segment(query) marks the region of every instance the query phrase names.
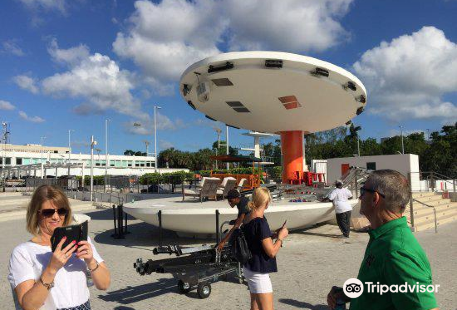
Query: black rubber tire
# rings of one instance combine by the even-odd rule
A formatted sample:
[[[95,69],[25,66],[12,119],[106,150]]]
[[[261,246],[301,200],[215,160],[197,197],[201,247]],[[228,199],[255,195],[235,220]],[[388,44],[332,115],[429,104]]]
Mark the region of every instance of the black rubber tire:
[[[191,289],[189,284],[187,283],[185,283],[181,280],[179,280],[177,285],[179,293],[181,294],[185,294],[189,292],[190,290]]]
[[[210,296],[211,292],[211,285],[208,283],[200,283],[197,288],[197,292],[198,296],[202,299],[208,298]]]

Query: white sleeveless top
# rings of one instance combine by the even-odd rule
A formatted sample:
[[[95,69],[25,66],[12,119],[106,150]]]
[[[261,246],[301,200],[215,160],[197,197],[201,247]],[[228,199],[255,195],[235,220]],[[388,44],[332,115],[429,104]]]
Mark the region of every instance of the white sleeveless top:
[[[85,303],[90,297],[89,290],[87,286],[86,265],[83,259],[78,259],[74,253],[66,264],[57,273],[54,280],[54,286],[49,292],[49,294],[44,304],[40,309],[45,310],[53,310],[61,308],[65,308],[74,307]],[[13,290],[20,284],[27,280],[33,280],[38,281],[43,271],[47,266],[52,255],[51,247],[37,244],[30,240],[15,247],[10,258],[8,279]],[[100,264],[103,260],[88,236],[88,241],[92,247],[94,259]]]

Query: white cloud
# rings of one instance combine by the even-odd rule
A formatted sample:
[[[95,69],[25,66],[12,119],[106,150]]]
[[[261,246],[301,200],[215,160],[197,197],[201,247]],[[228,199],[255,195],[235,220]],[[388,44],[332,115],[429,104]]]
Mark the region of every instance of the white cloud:
[[[13,80],[19,87],[25,90],[27,90],[35,94],[39,93],[39,89],[37,85],[36,86],[37,80],[29,76],[29,74],[25,74],[23,75],[19,75],[14,77]]]
[[[20,2],[27,8],[33,11],[38,11],[42,10],[49,11],[58,11],[64,14],[66,13],[66,9],[67,5],[66,0],[17,0]]]
[[[10,103],[10,102],[2,100],[0,100],[0,110],[14,110],[15,108],[15,106]]]
[[[27,121],[37,123],[41,123],[45,121],[44,119],[38,116],[31,117],[27,115],[24,111],[19,111],[19,116],[23,119]]]
[[[72,66],[76,65],[82,61],[90,56],[89,48],[85,45],[81,44],[79,46],[66,49],[59,49],[56,38],[53,38],[48,48],[48,51],[54,61],[58,63],[65,64]]]
[[[154,125],[153,119],[147,114],[143,114],[143,118],[140,120],[136,120],[124,123],[124,127],[126,131],[134,134],[145,135],[153,135]],[[157,130],[164,131],[172,131],[182,129],[189,126],[181,119],[177,118],[175,120],[171,120],[170,118],[163,114],[157,112]]]
[[[457,119],[457,106],[450,102],[443,101],[443,96],[456,91],[457,85],[457,45],[446,38],[442,31],[434,27],[425,27],[410,35],[403,35],[389,42],[382,42],[379,46],[365,52],[360,59],[353,65],[353,69],[367,87],[369,93],[368,98],[368,107],[371,112],[396,121],[407,118],[425,119],[429,118],[452,119]]]
[[[349,34],[342,27],[338,20],[346,14],[353,0],[196,0],[191,2],[183,0],[164,0],[159,3],[144,1],[135,1],[135,11],[129,19],[130,29],[119,33],[113,45],[114,51],[121,57],[132,59],[146,76],[149,84],[160,94],[164,87],[170,89],[170,83],[178,79],[187,66],[194,62],[221,52],[219,46],[226,46],[230,50],[271,49],[299,52],[310,51],[321,51],[331,47],[348,38]]]
[[[7,53],[10,54],[21,57],[25,55],[24,51],[23,51],[19,45],[18,45],[16,40],[8,40],[2,43],[2,48],[1,52]]]
[[[45,78],[42,82],[42,88],[45,93],[61,97],[81,98],[87,101],[75,109],[75,111],[82,114],[102,112],[111,109],[119,113],[141,117],[140,104],[131,93],[135,86],[133,81],[134,77],[129,71],[120,69],[117,63],[107,56],[97,53],[90,55],[88,48],[82,45],[65,50],[58,48],[57,43],[52,43],[49,51],[53,59],[68,66],[70,70]]]
[[[298,52],[313,51],[322,51],[334,46],[349,38],[349,34],[337,20],[348,12],[352,0],[288,0],[284,1],[270,0],[231,0],[225,2],[224,10],[230,19],[230,29],[233,35],[230,40],[230,46],[232,50],[274,50]]]

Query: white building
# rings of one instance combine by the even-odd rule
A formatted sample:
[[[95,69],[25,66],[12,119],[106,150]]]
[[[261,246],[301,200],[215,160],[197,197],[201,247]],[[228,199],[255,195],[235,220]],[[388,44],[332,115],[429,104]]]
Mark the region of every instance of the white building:
[[[428,188],[425,181],[420,181],[419,156],[414,154],[398,154],[394,155],[360,156],[340,158],[335,158],[324,160],[319,160],[313,161],[313,168],[320,171],[314,171],[317,172],[326,172],[326,178],[327,184],[331,184],[342,177],[350,168],[352,166],[364,168],[368,170],[373,170],[390,169],[395,170],[401,173],[405,176],[411,178],[411,184],[412,190],[418,190]]]
[[[8,168],[21,166],[27,172],[27,166],[32,165],[36,166],[41,164],[45,165],[66,164],[78,164],[85,168],[84,173],[81,168],[70,168],[70,174],[67,168],[58,168],[48,169],[45,173],[42,168],[27,174],[38,176],[45,175],[59,176],[68,174],[73,175],[89,174],[89,170],[91,166],[91,154],[78,154],[70,153],[69,147],[55,147],[32,144],[22,145],[0,144],[0,168]],[[140,175],[154,172],[155,156],[137,156],[115,155],[108,154],[107,158],[105,154],[94,153],[94,175],[104,175],[106,168],[108,175]],[[171,172],[189,169],[176,169],[160,168],[157,172]]]

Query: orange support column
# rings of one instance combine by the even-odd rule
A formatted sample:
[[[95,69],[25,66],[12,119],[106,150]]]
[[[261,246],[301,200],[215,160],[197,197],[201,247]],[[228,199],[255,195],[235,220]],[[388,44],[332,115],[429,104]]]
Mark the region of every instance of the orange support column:
[[[285,132],[281,132],[281,143],[283,158],[283,162],[282,183],[289,183],[289,180],[296,180],[296,172],[299,171],[299,174],[302,175],[303,169],[303,141],[304,139],[302,131],[289,131]]]

